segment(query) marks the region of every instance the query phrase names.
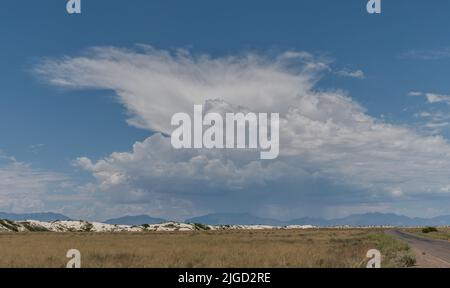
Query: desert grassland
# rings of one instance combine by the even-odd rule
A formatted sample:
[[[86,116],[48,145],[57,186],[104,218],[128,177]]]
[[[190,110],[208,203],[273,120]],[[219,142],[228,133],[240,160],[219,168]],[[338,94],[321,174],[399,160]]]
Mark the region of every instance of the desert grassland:
[[[437,227],[438,232],[434,232],[424,233],[422,232],[422,228],[406,229],[407,232],[414,233],[418,235],[423,237],[427,237],[440,240],[450,241],[450,228],[448,227]]]
[[[401,267],[407,265],[403,258],[409,251],[408,245],[384,234],[383,230],[357,230],[320,229],[316,230],[213,231],[175,232],[123,233],[16,233],[0,234],[0,267],[27,268],[39,267],[60,268],[64,267],[69,259],[65,258],[67,251],[73,248],[80,250],[82,268],[133,268],[188,268],[199,267],[214,268],[317,267],[363,267],[367,264],[366,254],[369,249],[378,248],[383,253],[383,267]]]

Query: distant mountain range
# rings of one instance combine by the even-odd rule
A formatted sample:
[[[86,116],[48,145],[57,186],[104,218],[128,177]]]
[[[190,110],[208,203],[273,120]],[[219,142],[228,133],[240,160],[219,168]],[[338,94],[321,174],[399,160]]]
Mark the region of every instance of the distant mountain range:
[[[13,221],[35,220],[40,221],[46,222],[50,222],[60,220],[71,220],[70,218],[64,215],[56,213],[49,212],[45,213],[34,213],[24,214],[6,213],[0,212],[0,219],[5,219]]]
[[[274,219],[258,217],[247,213],[216,213],[187,219],[183,222],[188,223],[199,223],[209,225],[263,225],[278,226],[301,225],[310,225],[322,227],[341,226],[384,226],[441,226],[450,225],[450,215],[431,218],[412,218],[391,213],[377,213],[357,214],[342,218],[332,219],[312,218],[308,217],[284,221]],[[38,213],[24,214],[4,213],[0,212],[0,219],[6,219],[14,221],[34,220],[48,222],[63,220],[72,220],[65,215],[54,213]],[[114,219],[103,221],[107,224],[128,225],[157,224],[168,222],[161,218],[156,218],[146,215],[140,215],[136,216],[126,216]]]
[[[209,225],[261,225],[282,226],[286,226],[285,222],[273,219],[266,218],[262,218],[246,213],[233,214],[231,213],[219,213],[215,214],[210,214],[198,217],[191,218],[184,221],[187,223],[199,223]]]
[[[412,218],[405,216],[389,213],[390,214],[378,213],[372,213],[351,215],[347,217],[329,220],[320,218],[311,218],[307,217],[286,221],[257,217],[247,213],[241,214],[236,214],[220,213],[218,214],[212,214],[188,219],[184,222],[191,223],[199,223],[211,225],[272,225],[276,226],[299,225],[311,225],[324,227],[335,226],[342,226],[346,225],[351,226],[380,226],[384,225],[391,226],[439,226],[450,225],[450,215],[446,216],[441,216],[428,219],[422,218]]]
[[[114,219],[110,219],[105,221],[104,223],[108,224],[127,225],[133,225],[152,224],[158,224],[162,223],[167,222],[167,220],[160,218],[154,218],[147,215],[139,215],[137,216],[126,216]]]

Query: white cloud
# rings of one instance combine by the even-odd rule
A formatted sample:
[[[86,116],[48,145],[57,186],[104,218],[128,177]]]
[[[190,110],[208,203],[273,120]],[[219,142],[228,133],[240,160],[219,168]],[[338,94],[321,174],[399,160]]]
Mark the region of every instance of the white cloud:
[[[446,47],[437,49],[419,50],[411,50],[406,52],[401,55],[401,58],[408,58],[422,60],[440,60],[450,58],[450,47]]]
[[[388,190],[394,197],[400,197],[404,195],[403,191],[401,189],[397,188],[392,188]]]
[[[176,112],[191,112],[194,104],[210,104],[212,110],[220,111],[237,107],[255,112],[279,112],[281,117],[280,130],[280,159],[271,162],[260,161],[257,152],[212,150],[173,150],[167,137],[157,134],[135,144],[131,152],[116,153],[97,161],[82,156],[76,163],[95,176],[98,187],[119,203],[150,203],[156,199],[168,207],[175,207],[170,200],[177,199],[184,208],[213,195],[232,199],[244,199],[251,192],[253,201],[262,201],[274,195],[281,201],[291,195],[305,193],[304,182],[319,180],[360,189],[364,202],[379,197],[401,197],[439,192],[447,184],[450,165],[450,145],[442,136],[424,136],[409,128],[390,124],[367,115],[364,108],[340,91],[323,91],[315,88],[321,72],[329,71],[328,64],[317,61],[309,54],[290,52],[275,58],[269,58],[253,54],[214,58],[207,55],[194,56],[184,50],[173,53],[145,47],[144,51],[128,50],[109,47],[94,48],[82,56],[45,60],[35,71],[51,83],[59,86],[82,89],[110,89],[115,91],[119,100],[128,110],[131,117],[128,122],[132,125],[156,132],[171,133],[170,118]],[[322,195],[322,200],[333,199],[342,192],[335,190]]]
[[[439,94],[433,93],[424,93],[416,91],[412,91],[407,95],[412,96],[425,96],[425,97],[427,100],[427,102],[432,104],[439,103],[443,103],[450,104],[450,95]]]
[[[429,110],[431,111],[424,111],[414,114],[414,116],[431,120],[433,122],[446,122],[450,120],[450,115],[447,113],[443,111]]]
[[[427,93],[426,96],[428,102],[431,103],[443,103],[450,104],[450,95],[446,95],[431,93]]]
[[[421,92],[416,91],[412,91],[407,95],[412,96],[421,96],[424,94]]]
[[[55,60],[47,60],[35,69],[37,73],[45,77],[53,84],[66,87],[81,88],[111,89],[116,91],[122,104],[126,106],[132,116],[128,123],[138,127],[166,133],[171,132],[170,119],[177,112],[191,111],[194,104],[201,104],[210,99],[222,99],[228,102],[262,111],[269,109],[274,112],[287,112],[288,104],[298,95],[310,88],[312,75],[317,71],[327,68],[326,64],[318,62],[308,62],[302,66],[302,70],[286,74],[285,70],[293,63],[304,63],[306,55],[291,52],[282,55],[272,62],[252,54],[239,57],[210,58],[207,54],[195,57],[182,50],[173,55],[166,51],[155,50],[145,46],[145,53],[140,53],[109,47],[111,48],[94,48],[85,56]]]
[[[45,198],[48,194],[50,190],[68,181],[63,175],[52,172],[45,171],[34,169],[28,164],[17,161],[15,158],[0,153],[0,211],[24,212],[37,211],[42,211],[45,207]]]
[[[419,118],[417,125],[424,133],[431,134],[441,134],[443,130],[450,128],[450,115],[442,111],[432,109],[428,111],[424,111],[414,114],[414,117]]]
[[[431,123],[426,123],[426,127],[434,129],[438,128],[442,128],[447,127],[450,125],[450,122],[442,122],[438,123],[430,122]]]
[[[348,77],[360,79],[364,79],[366,78],[365,73],[361,70],[356,70],[342,69],[337,72],[337,74],[344,77]]]

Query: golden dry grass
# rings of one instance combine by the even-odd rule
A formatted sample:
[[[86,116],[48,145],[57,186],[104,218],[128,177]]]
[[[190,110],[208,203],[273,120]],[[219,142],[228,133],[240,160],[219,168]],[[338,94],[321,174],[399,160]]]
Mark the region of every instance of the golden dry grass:
[[[62,234],[52,233],[0,234],[0,267],[64,267],[68,260],[65,256],[68,250],[74,248],[80,250],[82,255],[82,267],[159,267],[178,267],[182,268],[199,267],[217,268],[224,267],[242,268],[256,267],[363,267],[366,262],[365,255],[368,250],[378,246],[377,237],[384,233],[379,230],[327,230],[299,230],[231,231],[180,232],[126,233],[109,234],[91,233],[66,233]]]

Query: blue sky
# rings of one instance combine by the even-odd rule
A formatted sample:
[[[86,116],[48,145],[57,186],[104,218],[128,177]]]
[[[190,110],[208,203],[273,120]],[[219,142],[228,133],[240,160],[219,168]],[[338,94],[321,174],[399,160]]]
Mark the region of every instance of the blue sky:
[[[0,179],[15,179],[0,186],[0,210],[22,212],[30,210],[62,212],[74,217],[99,219],[126,214],[142,213],[171,218],[184,218],[210,212],[250,212],[263,216],[290,218],[305,216],[337,217],[352,213],[379,211],[419,216],[449,215],[450,189],[446,180],[449,110],[450,30],[449,1],[383,1],[383,14],[367,15],[364,0],[246,1],[165,1],[82,0],[83,15],[67,15],[64,1],[19,1],[5,0],[0,11],[0,76],[2,87],[0,102]],[[154,130],[151,112],[130,110],[136,103],[120,94],[134,94],[150,106],[153,100],[138,93],[175,93],[156,86],[144,86],[137,91],[123,87],[137,86],[133,81],[115,86],[76,78],[83,74],[104,72],[109,82],[138,74],[122,75],[120,66],[136,60],[140,54],[152,56],[147,65],[162,65],[183,60],[175,56],[177,49],[185,49],[195,69],[206,69],[197,57],[204,54],[228,68],[225,58],[252,55],[277,64],[276,58],[289,51],[310,53],[298,65],[323,63],[326,67],[307,76],[313,88],[305,94],[336,92],[358,104],[365,115],[383,123],[387,137],[373,137],[375,154],[369,149],[360,151],[362,157],[332,164],[298,151],[294,155],[306,164],[300,166],[285,162],[274,168],[295,175],[259,182],[243,180],[239,189],[229,188],[220,181],[213,185],[200,177],[204,170],[196,170],[195,180],[180,182],[186,189],[168,185],[178,179],[163,179],[151,173],[130,177],[141,167],[153,167],[153,158],[111,167],[120,161],[110,155],[115,152],[128,152],[135,156],[134,143],[146,143],[145,149],[155,149]],[[350,167],[354,161],[367,161],[367,172],[396,167],[400,178],[383,180],[356,173]],[[102,57],[112,57],[104,46],[119,49],[119,59],[108,59],[118,66],[114,78],[99,67]],[[128,185],[113,187],[102,185],[104,174],[125,176]],[[382,150],[404,139],[405,155],[387,159],[379,155],[400,154],[393,150]],[[94,66],[67,68],[81,57],[91,60]],[[134,117],[143,118],[149,126],[138,127],[125,121]],[[407,130],[408,135],[390,140],[398,131],[390,131],[388,125]],[[330,143],[330,147],[315,147],[321,156],[337,148]],[[67,85],[55,85],[54,79],[78,79]],[[248,163],[235,164],[235,173],[241,175]],[[283,75],[300,74],[282,66]],[[397,165],[395,161],[411,164],[414,170]],[[140,49],[139,44],[152,45],[152,49]],[[258,68],[272,72],[270,64]],[[89,51],[90,47],[104,47],[96,52]],[[409,193],[410,186],[422,187]],[[431,139],[440,135],[437,145]],[[429,167],[440,167],[439,174]],[[418,142],[431,143],[420,148]],[[164,77],[181,77],[175,73]],[[155,71],[144,71],[156,77]],[[172,53],[168,59],[162,53]],[[436,186],[426,183],[429,178]],[[161,157],[163,163],[172,161]]]

